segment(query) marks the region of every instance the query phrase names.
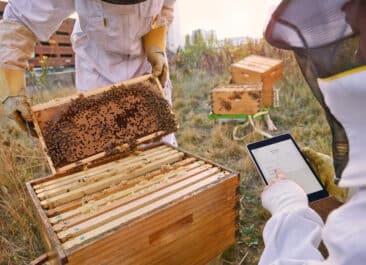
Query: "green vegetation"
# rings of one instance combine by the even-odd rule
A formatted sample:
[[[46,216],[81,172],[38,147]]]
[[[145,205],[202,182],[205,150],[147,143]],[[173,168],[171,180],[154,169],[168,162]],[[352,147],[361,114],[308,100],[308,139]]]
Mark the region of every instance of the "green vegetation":
[[[229,70],[230,64],[250,54],[258,54],[282,59],[285,63],[284,79],[276,85],[280,88],[280,107],[270,110],[272,119],[279,129],[278,133],[289,131],[302,146],[310,146],[318,151],[330,154],[330,141],[329,130],[321,110],[304,81],[293,57],[290,53],[273,49],[263,41],[248,40],[247,44],[237,47],[228,42],[219,48],[214,38],[208,45],[198,36],[185,49],[181,51],[172,66],[173,96],[174,107],[180,126],[177,136],[181,147],[225,166],[239,171],[241,175],[240,198],[240,230],[238,243],[223,255],[223,264],[257,264],[263,245],[261,234],[264,225],[269,216],[267,212],[261,208],[260,195],[263,187],[260,179],[246,153],[245,144],[263,138],[248,129],[246,139],[239,142],[232,140],[232,131],[238,122],[218,123],[208,119],[210,108],[210,91],[219,84],[229,82],[230,77]],[[1,128],[0,139],[0,264],[26,264],[43,252],[43,248],[38,229],[24,183],[31,179],[49,174],[47,164],[37,141],[33,141],[24,133],[13,127],[3,116],[0,123]],[[34,102],[47,101],[56,94],[47,90],[34,95]],[[66,95],[72,93],[73,89],[65,89],[61,94]],[[259,119],[258,124],[264,128],[264,122]],[[60,96],[59,90],[56,96]]]

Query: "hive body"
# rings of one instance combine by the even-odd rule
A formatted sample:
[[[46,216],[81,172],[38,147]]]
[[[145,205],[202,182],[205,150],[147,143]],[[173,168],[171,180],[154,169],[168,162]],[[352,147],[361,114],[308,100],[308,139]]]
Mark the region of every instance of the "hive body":
[[[27,183],[27,187],[37,211],[41,229],[53,264],[204,264],[235,243],[238,198],[237,191],[239,179],[236,173],[175,148],[167,145],[156,145],[118,159],[114,157],[112,161],[104,161],[86,170],[55,175]]]
[[[260,111],[262,100],[262,83],[251,83],[247,84],[234,84],[224,85],[216,88],[212,90],[211,94],[212,110],[214,114],[254,114]]]
[[[255,55],[251,55],[240,61],[236,63],[232,64],[231,68],[232,78],[232,83],[243,84],[250,82],[263,82],[263,87],[262,104],[265,108],[273,105],[273,87],[274,83],[281,79],[283,70],[283,65],[281,60],[273,59],[265,57]]]

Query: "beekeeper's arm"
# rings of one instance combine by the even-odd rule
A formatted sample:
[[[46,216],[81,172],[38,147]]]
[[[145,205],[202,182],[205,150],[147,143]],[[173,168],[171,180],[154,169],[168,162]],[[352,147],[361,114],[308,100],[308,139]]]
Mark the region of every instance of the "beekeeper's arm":
[[[265,248],[260,260],[259,265],[298,265],[313,264],[309,261],[322,261],[323,257],[317,249],[321,241],[321,233],[323,226],[322,220],[318,214],[308,207],[308,201],[307,196],[303,190],[294,182],[290,180],[281,180],[269,186],[262,194],[262,201],[263,207],[270,211],[272,216],[265,226],[263,233]]]
[[[34,0],[30,1],[24,0],[13,0],[7,4],[4,13],[4,19],[0,21],[0,101],[3,105],[5,114],[10,118],[15,120],[22,129],[26,129],[26,123],[31,122],[30,107],[25,94],[25,70],[34,50],[35,44],[37,38],[42,41],[47,41],[53,32],[61,25],[62,21],[74,12],[74,4],[73,0],[60,1],[56,0]]]
[[[168,67],[166,58],[165,54],[166,46],[166,39],[167,35],[168,27],[172,22],[174,17],[174,6],[175,0],[165,0],[164,5],[160,13],[154,20],[151,31],[146,34],[143,38],[143,43],[146,54],[148,60],[152,66],[152,74],[160,79],[161,84],[164,86],[167,79],[168,71]]]
[[[323,224],[319,216],[307,206],[307,199],[305,194],[299,186],[290,180],[282,180],[269,187],[262,195],[262,205],[272,213],[272,217],[267,223],[264,229],[263,235],[265,246],[259,265],[335,265],[364,264],[366,259],[365,243],[366,227],[364,221],[366,217],[366,188],[359,188],[346,204],[334,211],[328,217],[326,224],[323,229]],[[321,239],[322,239],[329,253],[328,259],[324,260],[317,248]]]

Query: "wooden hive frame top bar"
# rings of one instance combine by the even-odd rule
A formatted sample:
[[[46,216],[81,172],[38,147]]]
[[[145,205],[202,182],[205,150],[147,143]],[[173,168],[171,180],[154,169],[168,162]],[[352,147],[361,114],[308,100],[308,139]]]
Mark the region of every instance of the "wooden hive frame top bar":
[[[265,73],[266,72],[272,68],[282,64],[282,61],[278,59],[269,58],[256,55],[251,55],[236,63],[232,64],[233,67],[243,68],[254,71],[255,72]]]
[[[126,152],[132,150],[137,145],[155,140],[175,131],[177,127],[176,119],[166,98],[159,81],[150,75],[146,75],[110,86],[76,94],[72,96],[53,100],[49,102],[32,107],[33,118],[37,132],[53,173],[60,173],[68,171],[80,165],[84,165],[118,152]]]

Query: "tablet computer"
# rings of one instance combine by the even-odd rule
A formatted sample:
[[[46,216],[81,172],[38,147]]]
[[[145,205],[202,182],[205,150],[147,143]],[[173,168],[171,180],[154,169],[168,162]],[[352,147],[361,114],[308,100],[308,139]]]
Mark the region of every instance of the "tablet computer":
[[[287,178],[293,180],[303,188],[308,196],[309,201],[312,202],[329,196],[327,192],[317,176],[301,152],[299,148],[290,134],[286,134],[278,136],[258,142],[247,145],[248,151],[265,183],[268,185],[271,178],[276,177],[275,170],[278,168],[282,170]]]

